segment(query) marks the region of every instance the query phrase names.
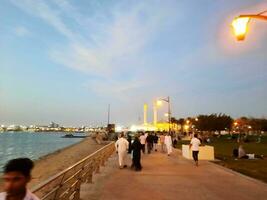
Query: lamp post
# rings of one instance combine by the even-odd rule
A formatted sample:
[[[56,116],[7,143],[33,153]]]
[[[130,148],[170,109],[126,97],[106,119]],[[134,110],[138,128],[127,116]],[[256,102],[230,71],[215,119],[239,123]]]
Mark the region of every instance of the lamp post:
[[[260,13],[255,15],[256,14],[249,14],[241,15],[235,18],[232,23],[232,26],[234,30],[234,33],[238,41],[243,41],[245,38],[246,34],[248,30],[248,24],[252,18],[254,19],[258,19],[267,21],[267,16],[262,14],[267,12],[267,10]]]
[[[170,103],[170,97],[169,96],[166,98],[160,99],[157,101],[157,105],[161,105],[161,101],[164,101],[168,103],[168,123],[169,129],[168,127],[169,133],[170,135],[171,131],[170,128],[171,130],[170,122],[171,124],[171,118]]]

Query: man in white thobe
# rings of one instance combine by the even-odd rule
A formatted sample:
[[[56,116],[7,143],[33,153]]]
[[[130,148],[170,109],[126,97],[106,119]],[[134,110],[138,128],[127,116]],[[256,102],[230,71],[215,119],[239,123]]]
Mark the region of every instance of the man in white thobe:
[[[120,137],[116,142],[115,144],[116,152],[118,153],[119,165],[119,166],[121,169],[127,167],[125,160],[126,159],[127,151],[129,147],[129,142],[124,138],[124,134],[122,133]]]
[[[169,134],[168,132],[164,139],[164,143],[166,147],[168,156],[172,153],[172,139],[170,135]]]
[[[163,146],[165,146],[164,141],[165,143],[165,136],[162,132],[160,136],[160,141],[159,139],[161,147],[161,151],[164,152],[165,147]]]

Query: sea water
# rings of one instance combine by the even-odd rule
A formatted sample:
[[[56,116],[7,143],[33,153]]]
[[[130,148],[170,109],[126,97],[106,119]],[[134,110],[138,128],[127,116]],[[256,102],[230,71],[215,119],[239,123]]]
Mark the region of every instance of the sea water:
[[[20,157],[27,157],[31,159],[35,160],[43,156],[58,150],[76,143],[82,140],[82,138],[62,138],[66,133],[50,133],[44,132],[46,133],[40,132],[36,133],[22,132],[16,132],[12,133],[8,132],[4,132],[0,134],[0,172],[2,172],[2,168],[8,160]]]

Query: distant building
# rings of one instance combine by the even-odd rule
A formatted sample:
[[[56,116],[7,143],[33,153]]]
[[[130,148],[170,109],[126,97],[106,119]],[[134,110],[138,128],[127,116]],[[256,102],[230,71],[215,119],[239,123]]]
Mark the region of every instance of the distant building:
[[[56,122],[51,122],[49,126],[49,128],[59,128],[59,124],[55,123]]]
[[[12,125],[8,126],[6,130],[9,131],[20,131],[21,130],[20,126],[16,125]]]

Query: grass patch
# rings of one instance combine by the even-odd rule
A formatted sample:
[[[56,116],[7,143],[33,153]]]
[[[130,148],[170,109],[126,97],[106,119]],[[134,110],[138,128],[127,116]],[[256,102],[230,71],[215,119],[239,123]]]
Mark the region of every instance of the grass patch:
[[[263,181],[267,183],[267,160],[240,160],[228,159],[226,160],[222,160],[216,163],[233,170],[246,175]]]
[[[261,143],[257,143],[257,136],[248,136],[248,142],[242,144],[247,154],[248,153],[253,153],[257,155],[263,155],[264,159],[249,160],[243,159],[236,159],[232,156],[234,148],[238,148],[239,144],[238,144],[236,139],[231,139],[230,135],[224,135],[219,138],[215,137],[211,137],[211,141],[208,145],[214,146],[215,158],[219,159],[220,161],[216,163],[225,167],[229,168],[238,172],[246,175],[263,181],[267,183],[267,136],[262,136]],[[179,141],[176,147],[181,149],[182,144],[189,144],[189,141]]]

